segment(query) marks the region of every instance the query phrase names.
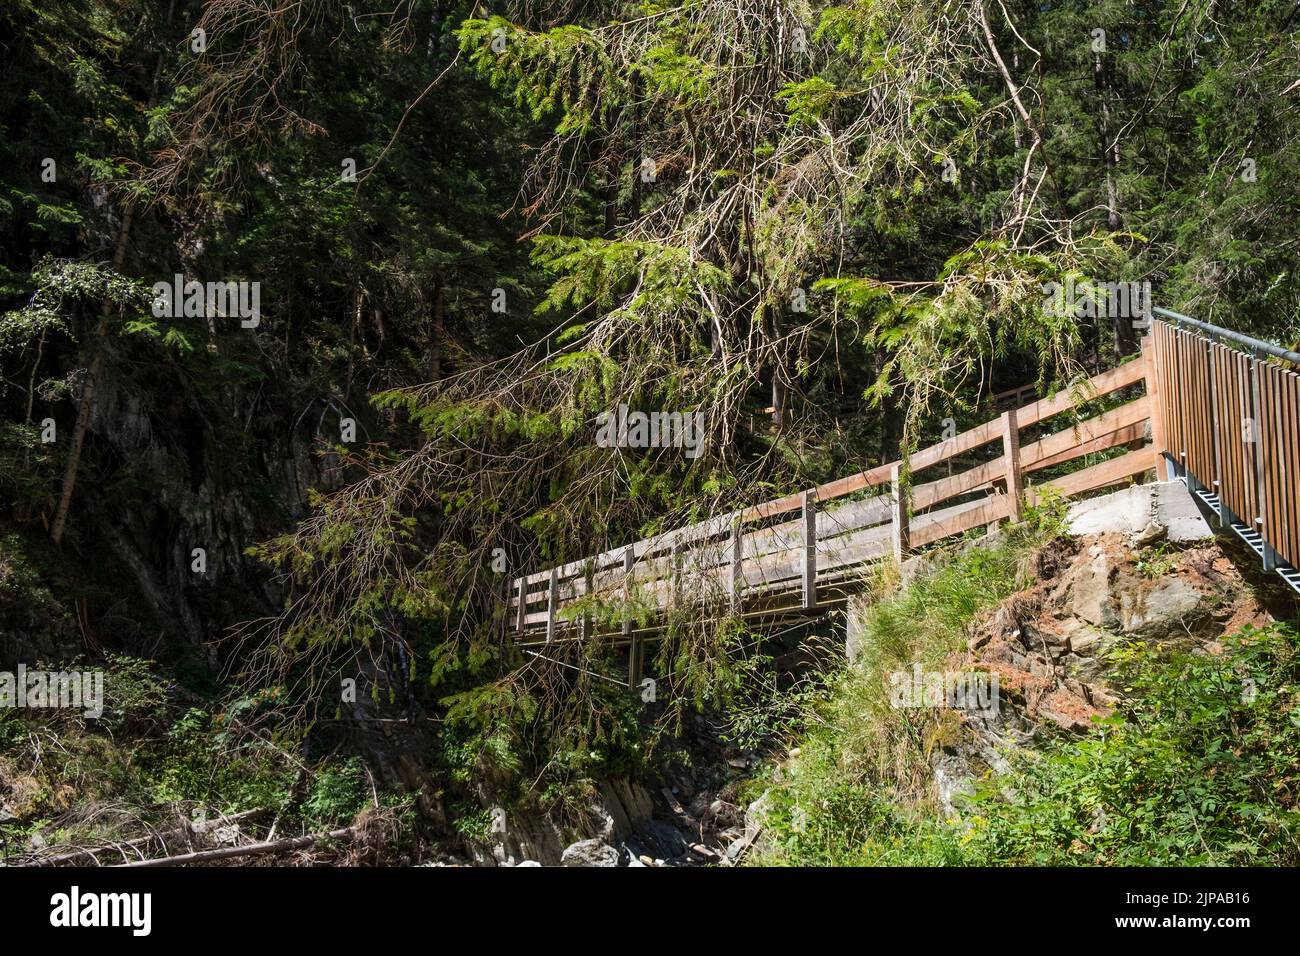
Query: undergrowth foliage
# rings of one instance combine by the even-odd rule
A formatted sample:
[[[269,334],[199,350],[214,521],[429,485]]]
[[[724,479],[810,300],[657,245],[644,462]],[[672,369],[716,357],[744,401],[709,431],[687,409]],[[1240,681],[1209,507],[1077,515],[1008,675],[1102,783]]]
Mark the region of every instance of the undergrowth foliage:
[[[248,811],[268,811],[264,824],[277,820],[280,832],[326,830],[347,825],[377,797],[384,808],[408,813],[410,800],[391,791],[375,792],[372,780],[358,758],[304,757],[299,736],[266,735],[244,723],[266,701],[244,700],[224,709],[184,691],[160,677],[155,662],[113,654],[104,668],[105,714],[100,720],[87,720],[75,711],[0,710],[0,785],[12,815],[0,821],[0,842],[6,855],[20,858],[36,849],[57,854],[60,847],[97,846],[111,859],[114,844],[140,838],[140,830],[166,832],[190,820]],[[56,669],[67,670],[83,665],[66,661]]]
[[[1039,756],[1020,755],[1009,778],[986,782],[962,814],[971,830],[958,836],[948,833],[934,841],[958,859],[975,863],[1233,866],[1238,865],[1295,866],[1300,860],[1300,808],[1296,790],[1300,772],[1300,639],[1292,627],[1279,624],[1262,630],[1250,628],[1224,638],[1222,653],[1175,651],[1138,643],[1117,651],[1114,661],[1129,701],[1084,740],[1056,740]]]
[[[877,595],[859,623],[861,656],[850,667],[831,677],[804,722],[810,731],[798,741],[801,755],[771,789],[770,831],[776,841],[776,854],[763,862],[789,862],[798,865],[831,865],[864,861],[861,848],[882,821],[906,816],[899,808],[925,801],[929,795],[931,753],[951,740],[958,730],[951,710],[891,707],[888,675],[898,671],[910,672],[915,662],[929,670],[943,670],[953,654],[965,648],[970,623],[981,613],[1032,581],[1033,569],[1028,560],[1036,548],[1058,535],[1065,507],[1056,501],[1049,507],[1029,512],[1026,524],[1007,529],[992,542],[974,543],[935,561],[905,587],[899,588],[896,575],[883,574],[876,585]]]
[[[1031,748],[1007,747],[1004,768],[979,780],[973,793],[954,796],[955,814],[946,818],[934,801],[931,755],[963,732],[952,711],[891,708],[886,675],[917,662],[936,669],[964,646],[966,625],[1024,582],[1022,561],[1035,539],[1027,538],[962,554],[870,608],[865,622],[866,658],[834,680],[815,706],[796,761],[751,788],[766,787],[765,832],[772,843],[758,861],[786,865],[1295,865],[1300,858],[1300,697],[1300,637],[1285,623],[1228,634],[1210,649],[1138,642],[1123,644],[1109,654],[1108,666],[1124,695],[1118,710],[1081,737],[1043,731]]]

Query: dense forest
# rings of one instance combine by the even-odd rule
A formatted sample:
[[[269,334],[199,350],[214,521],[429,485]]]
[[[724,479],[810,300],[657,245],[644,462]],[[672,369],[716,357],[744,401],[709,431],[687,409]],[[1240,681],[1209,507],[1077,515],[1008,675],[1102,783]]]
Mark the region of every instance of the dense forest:
[[[104,667],[108,707],[100,720],[0,710],[0,827],[8,853],[134,839],[138,822],[264,811],[259,838],[332,831],[367,813],[350,863],[421,859],[433,847],[492,843],[498,805],[515,821],[538,814],[578,833],[589,801],[610,780],[662,778],[691,763],[702,727],[757,754],[804,733],[820,682],[780,678],[789,651],[735,621],[682,621],[651,652],[659,699],[649,706],[615,682],[617,651],[594,643],[539,658],[507,640],[502,599],[511,578],[878,465],[995,416],[1008,389],[1047,395],[1137,356],[1143,325],[1089,292],[1083,308],[1053,309],[1045,288],[1146,282],[1155,304],[1293,348],[1300,339],[1300,7],[1291,0],[862,0],[842,4],[741,0],[626,3],[283,0],[1,0],[0,22],[0,666]],[[699,447],[617,448],[596,440],[598,417],[623,407],[699,415]],[[886,812],[849,801],[835,811],[871,821],[880,861],[957,862],[963,851],[942,834],[904,839]],[[1005,819],[978,862],[1024,861],[1042,831]],[[792,837],[782,862],[873,862],[872,854],[829,849],[841,830],[812,848]],[[1046,820],[1082,756],[1062,750],[1033,812]],[[990,577],[961,620],[1025,583],[1009,557]],[[1276,674],[1289,674],[1294,635],[1265,628]],[[1258,841],[1258,860],[1297,859],[1294,837]],[[1167,694],[1181,679],[1147,671],[1135,682]],[[1027,535],[1043,546],[1053,519],[1039,514]],[[1269,731],[1271,760],[1291,732],[1284,720]],[[1158,666],[1189,668],[1207,689],[1216,677],[1184,659]],[[1227,824],[1207,860],[1242,837]],[[1122,848],[1083,862],[1129,862]],[[844,763],[826,743],[827,779]]]

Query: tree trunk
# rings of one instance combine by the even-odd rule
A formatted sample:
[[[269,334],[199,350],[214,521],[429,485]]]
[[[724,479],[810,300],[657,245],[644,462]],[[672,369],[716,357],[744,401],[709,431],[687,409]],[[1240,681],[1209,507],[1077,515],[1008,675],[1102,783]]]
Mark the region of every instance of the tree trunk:
[[[1099,104],[1099,132],[1105,167],[1106,208],[1108,228],[1113,232],[1122,228],[1123,223],[1118,207],[1117,170],[1119,158],[1118,151],[1118,139],[1113,135],[1109,98],[1110,80],[1108,67],[1103,52],[1096,52],[1094,58],[1095,83]],[[1137,339],[1133,321],[1135,316],[1128,314],[1114,314],[1114,345],[1116,361],[1137,350]],[[1108,303],[1108,310],[1113,307],[1113,303]]]
[[[55,545],[61,544],[76,482],[85,435],[93,409],[94,393],[108,347],[108,326],[113,304],[107,298],[102,307],[94,341],[94,351],[80,397],[78,412],[64,474],[60,496],[51,528],[51,538]],[[128,205],[125,210],[114,253],[113,265],[114,271],[120,271],[124,262],[128,237],[134,214],[134,205]]]
[[[445,296],[443,279],[440,275],[435,281],[433,309],[430,336],[429,378],[431,383],[438,383],[442,377],[442,355],[445,336]]]
[[[784,414],[787,392],[779,343],[783,331],[779,312],[769,307],[771,332],[774,351],[774,357],[771,370],[771,387],[772,423],[774,430],[780,431],[784,424]]]
[[[605,187],[604,202],[605,206],[604,237],[611,239],[616,237],[618,217],[618,199],[619,189],[617,168],[609,173],[609,177]]]

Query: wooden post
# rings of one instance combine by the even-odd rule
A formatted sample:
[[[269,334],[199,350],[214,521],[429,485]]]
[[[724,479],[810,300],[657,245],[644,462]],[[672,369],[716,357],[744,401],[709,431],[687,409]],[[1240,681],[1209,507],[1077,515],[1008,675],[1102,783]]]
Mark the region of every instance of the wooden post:
[[[731,571],[729,583],[729,594],[731,607],[735,611],[739,611],[742,601],[742,594],[744,583],[742,566],[744,533],[742,520],[738,517],[733,523],[731,531]]]
[[[594,589],[594,561],[588,560],[585,565],[584,572],[584,597],[589,598]],[[584,641],[589,639],[592,635],[592,616],[590,608],[583,612],[581,623],[581,636]]]
[[[1222,483],[1223,477],[1222,452],[1220,434],[1220,398],[1218,392],[1218,382],[1219,376],[1216,347],[1212,341],[1206,344],[1208,351],[1209,399],[1211,418],[1214,474],[1212,479],[1212,488],[1219,500],[1218,523],[1221,528],[1229,526],[1228,510],[1224,500]],[[1155,419],[1153,411],[1153,437]]]
[[[522,574],[519,580],[519,601],[517,609],[517,614],[516,629],[519,634],[523,634],[526,627],[527,576]]]
[[[622,633],[629,641],[628,649],[629,657],[629,687],[635,691],[640,679],[638,655],[640,641],[633,633],[633,622],[630,617],[626,617],[622,625]],[[624,552],[623,560],[625,601],[630,605],[632,592],[632,578],[635,559],[634,546],[629,545]]]
[[[687,546],[679,541],[673,544],[671,551],[672,599],[673,605],[679,605],[681,601],[681,583],[684,558]]]
[[[1256,530],[1261,536],[1263,566],[1264,570],[1272,570],[1274,562],[1265,536],[1268,525],[1268,512],[1265,494],[1265,471],[1263,458],[1262,427],[1259,374],[1260,360],[1258,353],[1251,358],[1249,366],[1252,410],[1251,435],[1254,448],[1255,478],[1257,500],[1259,514],[1252,517],[1252,530]]]
[[[817,505],[816,490],[802,492],[802,508],[804,551],[804,560],[802,570],[802,594],[803,608],[807,610],[815,607],[817,603],[816,588],[816,548],[817,538],[816,525]]]
[[[511,613],[509,607],[513,592],[513,581],[507,577],[503,577],[501,581],[501,598],[503,606],[503,613],[500,618],[499,638],[503,641],[508,641],[512,627]]]
[[[644,673],[644,642],[638,637],[629,647],[629,687],[633,693],[639,694],[639,686],[642,681]]]
[[[1021,471],[1019,429],[1016,410],[1012,409],[1002,414],[1002,434],[1009,515],[1012,522],[1020,522],[1023,518],[1023,479]]]
[[[552,567],[550,572],[548,592],[546,638],[547,643],[551,643],[554,639],[556,626],[556,615],[558,608],[558,567]]]
[[[1163,389],[1158,376],[1153,335],[1146,335],[1142,341],[1142,359],[1144,363],[1146,391],[1149,398],[1153,445],[1156,453],[1156,463],[1157,479],[1161,481],[1169,481],[1169,469],[1166,454],[1168,450],[1165,428],[1165,413]]]
[[[894,508],[892,526],[892,540],[894,557],[901,566],[905,554],[909,547],[909,530],[908,507],[906,496],[901,480],[901,463],[896,463],[891,466],[890,477],[894,502]]]
[[[634,546],[629,545],[624,552],[623,559],[624,581],[624,601],[630,605],[632,597],[632,583],[634,558]],[[623,621],[622,630],[625,637],[632,634],[632,621],[630,616]]]

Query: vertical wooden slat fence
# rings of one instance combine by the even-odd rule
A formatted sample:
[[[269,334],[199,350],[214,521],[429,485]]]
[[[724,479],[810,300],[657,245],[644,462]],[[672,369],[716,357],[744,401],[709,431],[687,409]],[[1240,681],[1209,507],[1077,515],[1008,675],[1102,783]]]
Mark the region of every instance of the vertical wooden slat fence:
[[[1161,449],[1192,489],[1217,510],[1222,524],[1233,527],[1260,554],[1266,569],[1282,566],[1284,570],[1300,564],[1300,410],[1300,378],[1291,362],[1266,354],[1260,347],[1252,354],[1199,329],[1178,327],[1180,323],[1157,320],[1151,325],[1157,375],[1153,391],[1169,397],[1159,405],[1165,447]]]

